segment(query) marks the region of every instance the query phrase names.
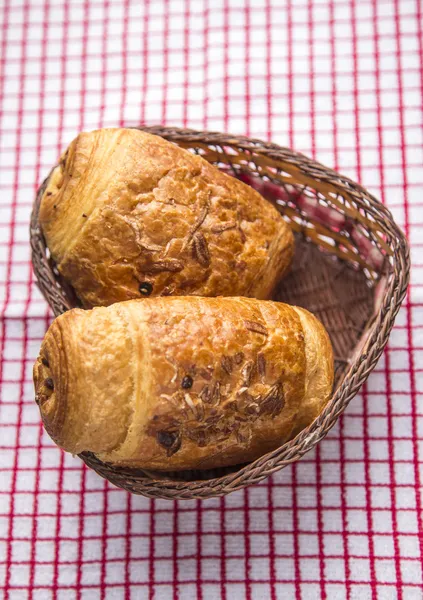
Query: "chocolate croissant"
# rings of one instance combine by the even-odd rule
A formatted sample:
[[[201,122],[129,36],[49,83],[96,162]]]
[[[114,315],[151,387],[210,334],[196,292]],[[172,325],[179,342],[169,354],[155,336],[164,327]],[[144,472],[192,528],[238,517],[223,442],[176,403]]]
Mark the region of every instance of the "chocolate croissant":
[[[104,461],[124,466],[160,470],[202,469],[247,462],[278,447],[316,418],[330,397],[333,381],[333,356],[330,341],[322,324],[306,310],[274,302],[243,298],[168,297],[124,302],[87,311],[75,308],[56,319],[47,332],[34,368],[36,398],[46,430],[59,446],[72,453],[91,451]]]
[[[134,129],[103,129],[81,134],[73,141],[52,173],[41,199],[39,221],[48,247],[60,273],[72,286],[85,308],[141,297],[176,295],[269,297],[276,283],[287,269],[292,259],[294,242],[292,232],[277,210],[252,188],[220,171],[202,158],[159,137]]]

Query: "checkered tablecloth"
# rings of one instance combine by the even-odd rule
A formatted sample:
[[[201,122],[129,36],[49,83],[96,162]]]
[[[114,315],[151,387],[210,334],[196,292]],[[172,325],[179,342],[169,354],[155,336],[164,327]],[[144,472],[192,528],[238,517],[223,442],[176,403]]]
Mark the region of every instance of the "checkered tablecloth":
[[[341,600],[421,600],[423,539],[422,508],[423,415],[423,97],[423,2],[416,0],[1,0],[0,177],[1,384],[0,431],[0,598],[15,599],[143,599],[314,600],[322,598]],[[67,144],[82,129],[140,123],[184,126],[252,135],[295,148],[358,180],[386,204],[411,241],[413,265],[409,295],[398,317],[386,351],[373,375],[325,440],[301,461],[261,484],[218,500],[173,502],[134,497],[106,483],[77,459],[58,450],[42,429],[32,387],[31,368],[51,315],[36,286],[29,262],[28,221],[36,187]]]

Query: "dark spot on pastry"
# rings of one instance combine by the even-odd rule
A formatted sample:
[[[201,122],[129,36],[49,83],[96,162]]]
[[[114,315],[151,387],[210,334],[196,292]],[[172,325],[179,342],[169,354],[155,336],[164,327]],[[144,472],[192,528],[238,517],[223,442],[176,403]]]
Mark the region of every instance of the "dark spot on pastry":
[[[174,432],[160,431],[157,434],[157,438],[159,443],[166,448],[168,448],[172,446],[176,438],[176,434]]]
[[[202,447],[206,446],[207,442],[206,437],[206,433],[205,429],[201,426],[202,427],[198,427],[186,430],[186,436],[200,447]]]
[[[141,284],[140,282],[139,289],[140,293],[144,296],[150,296],[153,290],[153,285],[149,282],[142,282]]]
[[[247,329],[252,332],[260,334],[266,336],[268,336],[268,332],[265,326],[261,323],[249,320],[245,320],[244,322]]]
[[[54,383],[52,378],[47,378],[44,383],[47,388],[51,390],[54,390]]]
[[[248,361],[244,366],[241,371],[241,373],[243,377],[244,385],[249,386],[254,376],[255,369],[255,365],[253,361]]]
[[[204,431],[202,429],[199,433],[198,438],[198,446],[201,447],[205,447],[206,445],[206,436]]]
[[[241,364],[244,358],[244,354],[243,352],[239,352],[234,356],[234,360],[237,365]]]
[[[221,359],[221,365],[223,370],[229,375],[231,374],[232,370],[232,361],[230,357],[228,356],[223,355]]]
[[[215,414],[210,416],[205,421],[208,426],[214,425],[220,421],[221,420],[221,416]]]
[[[57,207],[56,203],[55,205],[54,203],[53,208],[56,209]]]
[[[236,411],[237,409],[237,405],[236,401],[231,401],[226,404],[226,409],[230,411]]]
[[[167,456],[170,456],[176,452],[180,448],[181,444],[181,437],[178,431],[158,431],[157,434],[157,440],[160,445],[164,447],[167,451]]]
[[[202,233],[198,232],[193,236],[192,243],[193,257],[204,267],[208,267],[210,264],[210,255],[206,239]]]
[[[181,387],[184,389],[189,389],[191,388],[193,384],[193,380],[191,376],[187,375],[182,379]]]
[[[175,258],[170,258],[166,260],[161,260],[154,262],[150,263],[149,265],[145,267],[144,271],[148,273],[157,273],[166,271],[173,272],[178,272],[183,270],[184,266],[183,262]]]
[[[260,352],[257,356],[257,370],[260,376],[264,377],[266,373],[266,361],[264,355]]]
[[[41,360],[42,364],[47,367],[49,367],[49,363],[47,359],[43,357]]]
[[[213,400],[215,404],[218,404],[220,401],[220,383],[221,382],[217,381],[214,386],[213,391]]]
[[[206,403],[210,403],[212,400],[212,392],[209,387],[208,385],[205,385],[199,395],[200,399],[204,402]]]
[[[46,192],[46,196],[51,196],[52,194],[52,192]]]
[[[208,369],[204,368],[197,368],[196,371],[197,374],[204,379],[208,381],[212,379],[212,374]],[[200,347],[202,345],[204,345],[200,343]]]
[[[237,223],[232,221],[233,222],[227,222],[219,224],[218,225],[211,228],[212,233],[220,233],[227,230],[233,229],[237,227]]]
[[[82,215],[83,218],[87,218],[87,216],[84,212]]]
[[[284,408],[285,402],[283,390],[281,389],[280,385],[277,384],[272,386],[265,396],[261,399],[260,410],[260,415],[270,415],[272,418],[279,414],[282,410]]]

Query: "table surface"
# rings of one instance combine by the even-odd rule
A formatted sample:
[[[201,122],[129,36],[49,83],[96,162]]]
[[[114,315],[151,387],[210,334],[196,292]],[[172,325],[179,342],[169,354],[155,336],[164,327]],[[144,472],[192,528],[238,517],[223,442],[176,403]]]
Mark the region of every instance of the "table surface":
[[[181,0],[127,1],[1,0],[1,159],[0,230],[1,332],[0,479],[0,597],[15,599],[177,598],[228,599],[422,599],[423,323],[423,252],[422,4],[421,0]],[[31,368],[51,315],[36,287],[30,264],[28,225],[34,190],[78,130],[138,123],[174,125],[247,134],[295,148],[359,181],[386,204],[411,241],[413,264],[410,289],[391,336],[389,346],[369,380],[324,441],[301,461],[260,484],[218,500],[169,502],[132,496],[105,482],[76,459],[58,450],[42,429],[32,389]]]

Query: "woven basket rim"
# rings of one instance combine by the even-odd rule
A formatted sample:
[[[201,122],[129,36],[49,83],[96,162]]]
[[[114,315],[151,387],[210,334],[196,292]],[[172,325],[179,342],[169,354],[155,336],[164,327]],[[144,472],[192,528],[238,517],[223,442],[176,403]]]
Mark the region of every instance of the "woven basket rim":
[[[408,244],[404,234],[396,224],[389,210],[363,187],[350,179],[300,153],[273,143],[242,136],[174,127],[158,126],[135,127],[141,130],[161,136],[173,142],[193,145],[201,143],[210,146],[232,146],[294,165],[318,181],[327,181],[340,188],[364,208],[381,227],[392,247],[393,262],[389,285],[384,292],[381,306],[369,329],[369,333],[365,349],[350,365],[341,383],[318,418],[291,440],[274,450],[228,474],[204,480],[182,481],[166,477],[166,473],[159,479],[139,476],[140,471],[105,464],[89,453],[81,453],[80,458],[107,479],[107,472],[120,473],[129,482],[142,482],[142,491],[138,491],[146,496],[177,499],[216,497],[261,481],[276,471],[297,460],[314,447],[328,432],[336,422],[338,417],[357,393],[375,366],[387,343],[396,315],[405,296],[409,280],[410,261]],[[31,217],[30,234],[33,267],[40,288],[51,307],[46,291],[47,286],[57,287],[58,283],[51,263],[46,256],[46,245],[38,222],[39,202],[51,172],[38,189]],[[68,299],[63,303],[61,313],[72,306]],[[61,282],[62,295],[66,300],[66,290]],[[118,487],[120,482],[113,481]]]

